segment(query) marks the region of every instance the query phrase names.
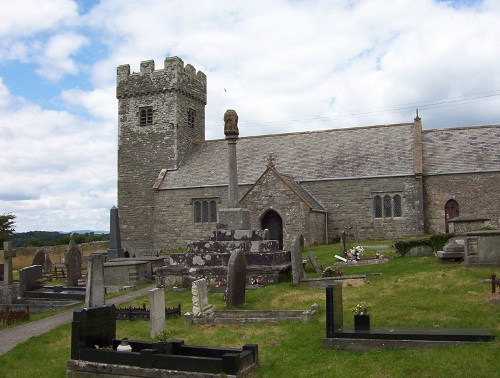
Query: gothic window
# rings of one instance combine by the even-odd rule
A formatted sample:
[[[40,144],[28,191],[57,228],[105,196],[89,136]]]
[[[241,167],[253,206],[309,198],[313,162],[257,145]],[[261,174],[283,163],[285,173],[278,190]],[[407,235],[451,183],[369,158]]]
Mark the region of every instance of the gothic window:
[[[382,218],[382,201],[381,196],[377,195],[374,198],[374,217],[377,218]]]
[[[153,111],[152,107],[142,107],[140,110],[140,126],[149,126],[153,124]]]
[[[392,209],[391,198],[389,195],[385,195],[383,199],[384,217],[392,217]]]
[[[374,218],[385,218],[402,217],[402,198],[400,194],[393,194],[395,195],[388,194],[378,195],[378,194],[373,197],[373,214]]]
[[[188,109],[188,125],[190,128],[194,128],[195,126],[195,119],[196,113],[194,109]]]
[[[200,201],[195,201],[194,204],[194,222],[197,223],[201,223],[202,219],[201,212],[201,208],[202,206]]]
[[[197,200],[193,202],[194,220],[195,223],[204,223],[213,222],[211,223],[217,222],[217,204],[216,200]]]
[[[401,197],[399,194],[395,194],[393,198],[394,213],[394,217],[401,217],[402,215],[402,204]]]

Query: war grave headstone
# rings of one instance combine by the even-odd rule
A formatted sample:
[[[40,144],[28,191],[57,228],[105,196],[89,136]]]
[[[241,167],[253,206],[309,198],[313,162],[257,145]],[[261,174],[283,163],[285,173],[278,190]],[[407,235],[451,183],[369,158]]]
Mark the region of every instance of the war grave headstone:
[[[304,270],[302,257],[303,245],[300,241],[300,237],[297,237],[293,240],[292,245],[291,257],[292,259],[292,280],[294,285],[299,285],[301,280],[304,276]]]
[[[66,281],[68,286],[78,286],[78,282],[82,277],[81,271],[82,261],[82,257],[81,252],[74,240],[73,234],[71,235],[69,245],[67,250],[65,253],[65,263],[67,270],[67,277]]]
[[[470,344],[494,340],[495,336],[490,330],[482,328],[417,328],[395,327],[371,327],[367,329],[357,329],[351,326],[344,326],[342,314],[342,286],[328,285],[326,289],[326,336],[323,340],[323,348],[339,348],[350,350],[363,350],[397,348],[423,348],[449,346],[461,344]]]
[[[165,309],[165,293],[163,288],[155,288],[149,291],[150,305],[150,335],[152,339],[157,335],[165,331],[166,327],[165,320],[166,320]]]
[[[228,307],[240,306],[245,303],[246,276],[247,274],[247,265],[244,252],[240,250],[232,251],[228,264],[227,283],[227,292],[226,303]]]
[[[87,277],[86,293],[85,298],[85,307],[99,307],[105,305],[105,298],[104,269],[104,263],[105,257],[101,254],[92,254],[88,262]]]

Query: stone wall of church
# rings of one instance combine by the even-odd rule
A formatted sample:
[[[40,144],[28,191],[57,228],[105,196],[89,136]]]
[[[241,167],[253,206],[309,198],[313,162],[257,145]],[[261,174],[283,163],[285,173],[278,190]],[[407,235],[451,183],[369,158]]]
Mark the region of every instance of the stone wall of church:
[[[448,200],[453,199],[459,203],[459,216],[464,216],[483,217],[490,218],[492,226],[500,227],[500,202],[498,199],[498,194],[500,190],[500,172],[494,172],[490,173],[478,173],[426,176],[424,179],[424,194],[425,218],[426,232],[433,233],[445,233],[445,205]]]
[[[393,238],[416,235],[420,234],[419,227],[418,212],[419,184],[415,177],[396,177],[323,181],[309,182],[302,182],[301,185],[305,187],[319,200],[328,208],[328,237],[330,242],[339,237],[344,229],[353,239],[356,235],[360,239],[370,238],[374,239],[383,238]],[[398,193],[402,199],[402,217],[392,217],[374,218],[373,196],[378,195],[383,196],[387,194],[393,196]]]
[[[187,245],[192,242],[202,240],[216,228],[216,222],[194,223],[194,201],[199,200],[215,200],[219,208],[227,207],[227,186],[225,187],[196,188],[188,189],[165,190],[157,191],[155,195],[154,230],[154,247],[168,249],[187,248]]]

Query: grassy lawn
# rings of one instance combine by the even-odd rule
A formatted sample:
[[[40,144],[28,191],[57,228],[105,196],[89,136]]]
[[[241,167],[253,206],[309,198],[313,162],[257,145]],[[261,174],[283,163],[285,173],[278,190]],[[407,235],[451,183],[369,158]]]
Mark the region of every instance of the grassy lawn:
[[[389,263],[378,265],[341,267],[346,274],[381,273],[369,276],[369,284],[355,287],[344,287],[344,324],[353,325],[353,318],[349,308],[364,300],[371,305],[371,324],[376,326],[435,327],[459,327],[488,328],[496,334],[497,341],[475,345],[426,349],[399,349],[364,352],[350,352],[337,349],[329,350],[322,349],[322,340],[325,336],[325,291],[293,286],[290,282],[247,291],[244,309],[309,309],[313,303],[318,303],[321,308],[310,323],[247,324],[239,325],[185,325],[182,318],[167,320],[167,328],[170,338],[185,340],[186,344],[229,347],[240,347],[248,342],[259,344],[260,362],[251,377],[462,377],[497,377],[500,370],[499,354],[500,348],[500,307],[490,301],[490,286],[480,281],[496,272],[490,268],[464,268],[455,263],[442,263],[435,257],[401,258],[391,249],[365,249],[365,256],[369,257],[378,252],[389,258]],[[70,355],[70,324],[66,324],[40,336],[32,338],[0,357],[0,377],[65,377],[66,362]],[[117,321],[117,338],[149,340],[149,321]],[[339,244],[307,248],[304,253],[304,260],[310,250],[322,266],[332,266],[335,261],[334,255],[339,253]],[[166,290],[166,306],[171,307],[181,303],[183,313],[192,310],[190,290],[180,293]],[[210,294],[210,301],[216,309],[225,309],[222,294]],[[129,304],[138,307],[144,303],[149,307],[148,297],[142,297]],[[389,241],[363,242],[359,245],[380,244],[391,245]],[[308,277],[317,277],[309,263],[306,268]]]

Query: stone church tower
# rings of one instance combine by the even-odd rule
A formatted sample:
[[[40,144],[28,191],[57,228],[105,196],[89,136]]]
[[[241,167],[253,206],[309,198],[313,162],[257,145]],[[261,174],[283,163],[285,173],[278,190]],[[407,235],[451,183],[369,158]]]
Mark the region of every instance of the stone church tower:
[[[178,56],[165,59],[163,69],[155,70],[154,61],[142,61],[139,73],[131,73],[129,64],[117,67],[117,84],[116,93],[118,101],[118,205],[120,212],[121,228],[125,237],[123,241],[125,248],[130,242],[135,248],[153,248],[154,211],[154,195],[153,186],[158,177],[160,167],[163,175],[170,170],[175,170],[192,143],[205,140],[205,109],[207,96],[206,75],[189,64],[185,66],[183,61]]]

